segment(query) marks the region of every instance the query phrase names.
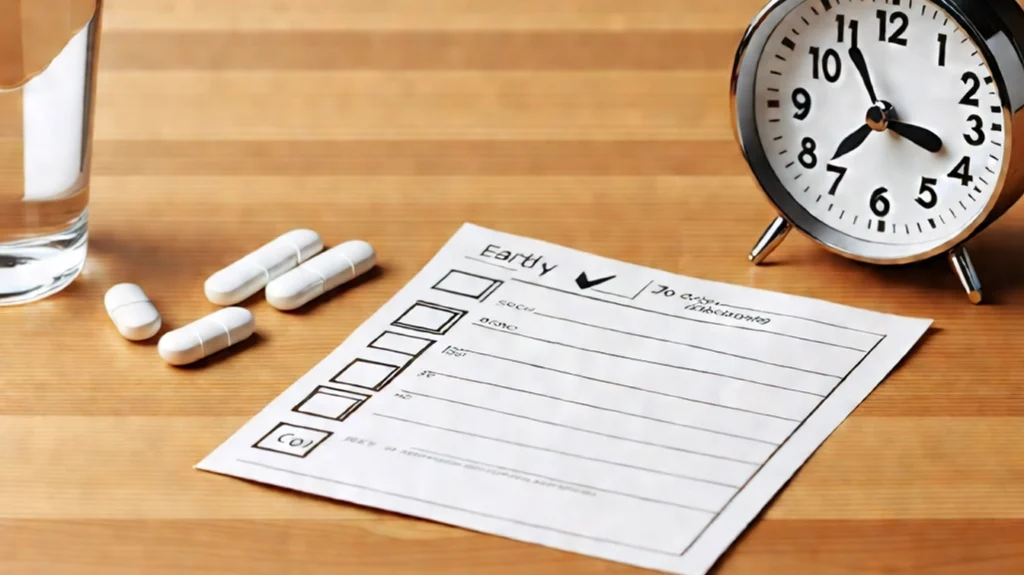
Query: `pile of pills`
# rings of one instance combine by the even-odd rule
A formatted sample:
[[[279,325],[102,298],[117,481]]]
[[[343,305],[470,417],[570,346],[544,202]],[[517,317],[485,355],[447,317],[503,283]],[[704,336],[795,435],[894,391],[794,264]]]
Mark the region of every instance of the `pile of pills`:
[[[267,303],[280,310],[295,310],[327,292],[356,278],[376,266],[376,254],[371,245],[361,240],[348,241],[321,253],[323,246],[320,236],[314,230],[298,229],[284,234],[210,276],[204,284],[204,292],[210,302],[223,306],[233,306],[265,288]],[[171,365],[186,365],[243,341],[254,333],[255,324],[253,314],[243,307],[226,307],[182,327],[164,334],[158,342],[158,354]],[[122,336],[134,342],[152,338],[161,328],[161,316],[140,286],[124,282],[107,290],[104,303],[108,314]]]

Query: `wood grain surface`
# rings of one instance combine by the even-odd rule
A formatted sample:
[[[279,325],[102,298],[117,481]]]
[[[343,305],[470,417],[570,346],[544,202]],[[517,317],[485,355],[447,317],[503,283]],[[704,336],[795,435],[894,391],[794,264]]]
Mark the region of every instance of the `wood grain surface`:
[[[194,471],[193,465],[337,345],[413,276],[464,220],[682,274],[815,297],[881,311],[935,318],[934,328],[896,371],[833,435],[719,564],[718,574],[1024,573],[1024,207],[1019,207],[970,244],[990,304],[973,307],[942,259],[893,269],[846,262],[794,233],[764,267],[751,267],[744,256],[773,213],[751,179],[731,135],[728,102],[729,67],[737,39],[761,0],[108,0],[101,57],[88,265],[65,292],[33,305],[0,309],[0,574],[324,573],[379,574],[640,573],[630,567]],[[119,337],[104,312],[101,296],[114,282],[142,283],[172,329],[216,308],[203,297],[202,281],[215,270],[289,228],[316,228],[330,245],[355,237],[369,240],[381,256],[380,274],[291,314],[276,312],[257,296],[245,303],[257,316],[258,336],[237,349],[184,370],[168,367],[156,355],[155,343],[132,344]]]

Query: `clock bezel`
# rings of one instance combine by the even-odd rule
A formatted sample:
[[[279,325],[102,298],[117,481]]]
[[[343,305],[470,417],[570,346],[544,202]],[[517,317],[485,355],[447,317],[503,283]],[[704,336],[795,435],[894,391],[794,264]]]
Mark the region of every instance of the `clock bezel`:
[[[1024,126],[1024,122],[1015,123],[1006,82],[1002,71],[1012,64],[1021,69],[1022,63],[1015,49],[1017,39],[1011,26],[1002,19],[985,12],[985,2],[957,2],[950,0],[929,0],[957,23],[978,47],[997,87],[1005,126],[1004,154],[999,175],[988,202],[974,219],[956,234],[941,240],[899,245],[874,242],[849,235],[822,222],[799,203],[781,182],[770,165],[760,139],[755,116],[755,94],[756,70],[770,35],[785,16],[808,0],[771,0],[754,19],[739,45],[733,67],[730,94],[734,135],[755,178],[774,208],[793,226],[829,250],[855,260],[877,264],[902,264],[927,259],[960,245],[981,231],[1017,199],[1024,187],[1007,185],[1014,152],[1013,141],[1019,125]],[[1003,33],[1010,41],[1010,50],[998,50],[998,46],[990,45],[981,29],[989,31],[988,39]]]

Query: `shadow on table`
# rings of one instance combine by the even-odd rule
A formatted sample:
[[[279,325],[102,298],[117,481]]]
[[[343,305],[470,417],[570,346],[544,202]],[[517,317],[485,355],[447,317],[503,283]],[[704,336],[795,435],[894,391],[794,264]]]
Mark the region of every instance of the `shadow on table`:
[[[101,233],[90,232],[87,261],[83,275],[86,283],[96,281],[101,292],[117,283],[128,282],[140,284],[150,297],[161,292],[166,293],[170,290],[181,292],[183,287],[187,286],[202,297],[205,278],[230,261],[229,257],[220,258],[214,254],[219,250],[210,243],[208,238],[196,237],[178,237],[157,241],[151,237],[137,237],[123,238]]]
[[[1004,221],[997,223],[969,243],[969,252],[982,284],[986,302],[996,304],[1010,304],[1016,302],[1024,303],[1024,273],[1024,222]]]
[[[156,243],[145,239],[124,240],[104,235],[90,236],[91,264],[98,272],[71,284],[69,293],[77,295],[94,279],[101,284],[90,289],[101,293],[116,283],[131,282],[140,284],[159,309],[161,297],[181,294],[186,288],[191,300],[197,298],[205,301],[203,284],[208,276],[234,261],[233,256],[214,256],[210,250],[217,250],[204,238],[177,238],[172,241]],[[301,315],[313,313],[321,306],[343,297],[348,291],[380,277],[387,272],[387,268],[378,264],[360,277],[321,296],[298,309],[286,313]],[[235,305],[248,308],[265,299],[265,291],[261,290]],[[231,249],[223,253],[237,253],[238,259],[247,253],[243,250]]]
[[[1024,292],[1024,225],[1006,222],[1010,225],[994,226],[968,243],[968,250],[982,284],[984,299],[983,304],[1005,305],[1018,301],[1024,302],[1024,295],[1017,297],[1017,293]],[[856,265],[862,266],[873,279],[889,289],[911,289],[944,299],[953,292],[967,301],[962,285],[950,266],[944,253],[927,260],[899,266],[881,266],[856,262]]]

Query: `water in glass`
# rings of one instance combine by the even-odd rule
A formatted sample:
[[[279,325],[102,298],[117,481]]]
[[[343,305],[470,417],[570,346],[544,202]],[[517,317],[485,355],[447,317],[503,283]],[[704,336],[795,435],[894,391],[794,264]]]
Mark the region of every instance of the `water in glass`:
[[[85,263],[95,82],[102,0],[0,0],[0,305],[31,302],[61,290],[78,275]]]

